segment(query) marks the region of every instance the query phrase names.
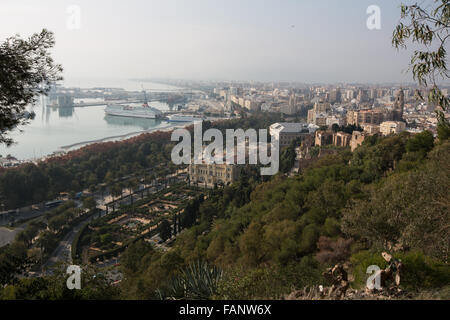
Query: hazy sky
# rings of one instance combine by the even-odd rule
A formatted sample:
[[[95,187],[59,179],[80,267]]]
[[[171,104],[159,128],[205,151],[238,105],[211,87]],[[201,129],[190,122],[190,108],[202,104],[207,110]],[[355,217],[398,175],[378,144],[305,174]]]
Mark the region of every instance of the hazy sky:
[[[56,40],[54,55],[57,62],[63,64],[65,78],[128,78],[159,77],[214,80],[288,80],[308,82],[402,82],[411,80],[410,76],[405,75],[410,52],[399,52],[391,46],[392,31],[399,19],[399,1],[395,0],[149,0],[0,0],[0,40],[17,33],[25,37],[45,27],[55,32]],[[366,26],[366,7],[376,4],[381,8],[381,30],[370,31]],[[80,29],[69,29],[66,25],[71,15],[66,11],[70,5],[77,5],[81,10]]]

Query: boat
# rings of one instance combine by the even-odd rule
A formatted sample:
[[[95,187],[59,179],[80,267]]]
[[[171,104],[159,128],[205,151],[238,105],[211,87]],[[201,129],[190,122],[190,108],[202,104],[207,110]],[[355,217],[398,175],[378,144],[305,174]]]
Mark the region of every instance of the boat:
[[[107,115],[118,116],[126,117],[141,118],[154,119],[162,117],[162,112],[157,109],[144,104],[145,105],[139,106],[124,105],[114,104],[108,104],[106,108],[105,107],[105,112]]]
[[[163,113],[159,110],[155,108],[148,105],[147,98],[144,91],[145,97],[145,102],[141,106],[137,106],[116,104],[108,104],[104,111],[108,115],[117,116],[139,118],[156,119],[162,117]]]
[[[192,115],[174,114],[172,115],[168,115],[167,117],[167,121],[172,122],[187,122],[202,121],[202,118],[198,116]]]

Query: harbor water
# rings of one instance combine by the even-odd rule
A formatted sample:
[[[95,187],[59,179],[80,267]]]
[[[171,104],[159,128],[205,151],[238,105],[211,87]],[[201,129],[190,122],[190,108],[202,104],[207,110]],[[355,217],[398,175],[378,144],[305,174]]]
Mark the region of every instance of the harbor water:
[[[16,143],[9,147],[0,144],[0,156],[10,155],[20,160],[27,160],[38,159],[70,146],[79,148],[85,142],[106,140],[137,133],[156,129],[169,127],[171,124],[163,120],[131,118],[106,115],[104,111],[106,105],[75,108],[55,108],[47,106],[45,101],[39,101],[36,105],[29,108],[37,114],[30,123],[13,131],[10,135]],[[170,108],[166,103],[154,101],[150,105],[162,111],[166,111]],[[152,86],[159,90],[165,89],[164,85],[156,84]],[[151,85],[145,83],[145,89],[152,90]],[[88,99],[83,99],[84,102],[93,102]],[[101,83],[96,85],[101,88]],[[138,85],[133,83],[137,89]]]

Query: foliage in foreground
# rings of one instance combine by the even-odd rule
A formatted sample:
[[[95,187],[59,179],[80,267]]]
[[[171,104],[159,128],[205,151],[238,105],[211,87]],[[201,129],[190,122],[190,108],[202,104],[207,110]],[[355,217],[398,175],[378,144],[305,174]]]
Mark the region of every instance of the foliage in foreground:
[[[447,227],[449,195],[446,191],[450,169],[447,162],[450,150],[450,142],[445,142],[435,145],[428,132],[416,135],[403,134],[369,139],[352,154],[344,149],[337,154],[321,159],[300,176],[289,178],[277,176],[266,182],[249,182],[252,178],[248,177],[231,186],[211,191],[206,200],[200,204],[195,224],[178,235],[174,246],[168,253],[152,249],[134,257],[141,262],[133,273],[125,266],[124,270],[127,275],[122,287],[124,296],[154,298],[154,290],[165,287],[180,270],[198,259],[223,268],[224,275],[213,298],[237,299],[276,298],[307,285],[325,284],[321,274],[325,268],[339,262],[355,262],[349,266],[358,274],[364,264],[355,260],[361,250],[371,250],[379,256],[379,266],[383,267],[380,254],[383,249],[394,253],[411,265],[404,277],[404,287],[415,292],[440,288],[446,283],[449,231]],[[234,199],[242,199],[242,186],[250,186],[250,196],[237,203]],[[355,275],[357,286],[362,280]],[[417,252],[427,252],[426,257]]]
[[[161,298],[170,298],[179,299],[183,298],[193,300],[202,300],[209,299],[216,294],[218,285],[223,275],[223,271],[216,266],[210,265],[206,262],[197,261],[188,265],[187,267],[181,270],[179,275],[171,280],[167,288],[163,291],[159,290],[158,293]]]

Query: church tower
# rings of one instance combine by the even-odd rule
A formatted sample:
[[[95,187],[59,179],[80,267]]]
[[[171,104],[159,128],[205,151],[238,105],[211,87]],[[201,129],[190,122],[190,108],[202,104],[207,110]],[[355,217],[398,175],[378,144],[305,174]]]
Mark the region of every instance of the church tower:
[[[401,88],[397,93],[395,100],[394,105],[393,115],[394,121],[403,121],[403,116],[405,100],[404,93],[403,89]]]

